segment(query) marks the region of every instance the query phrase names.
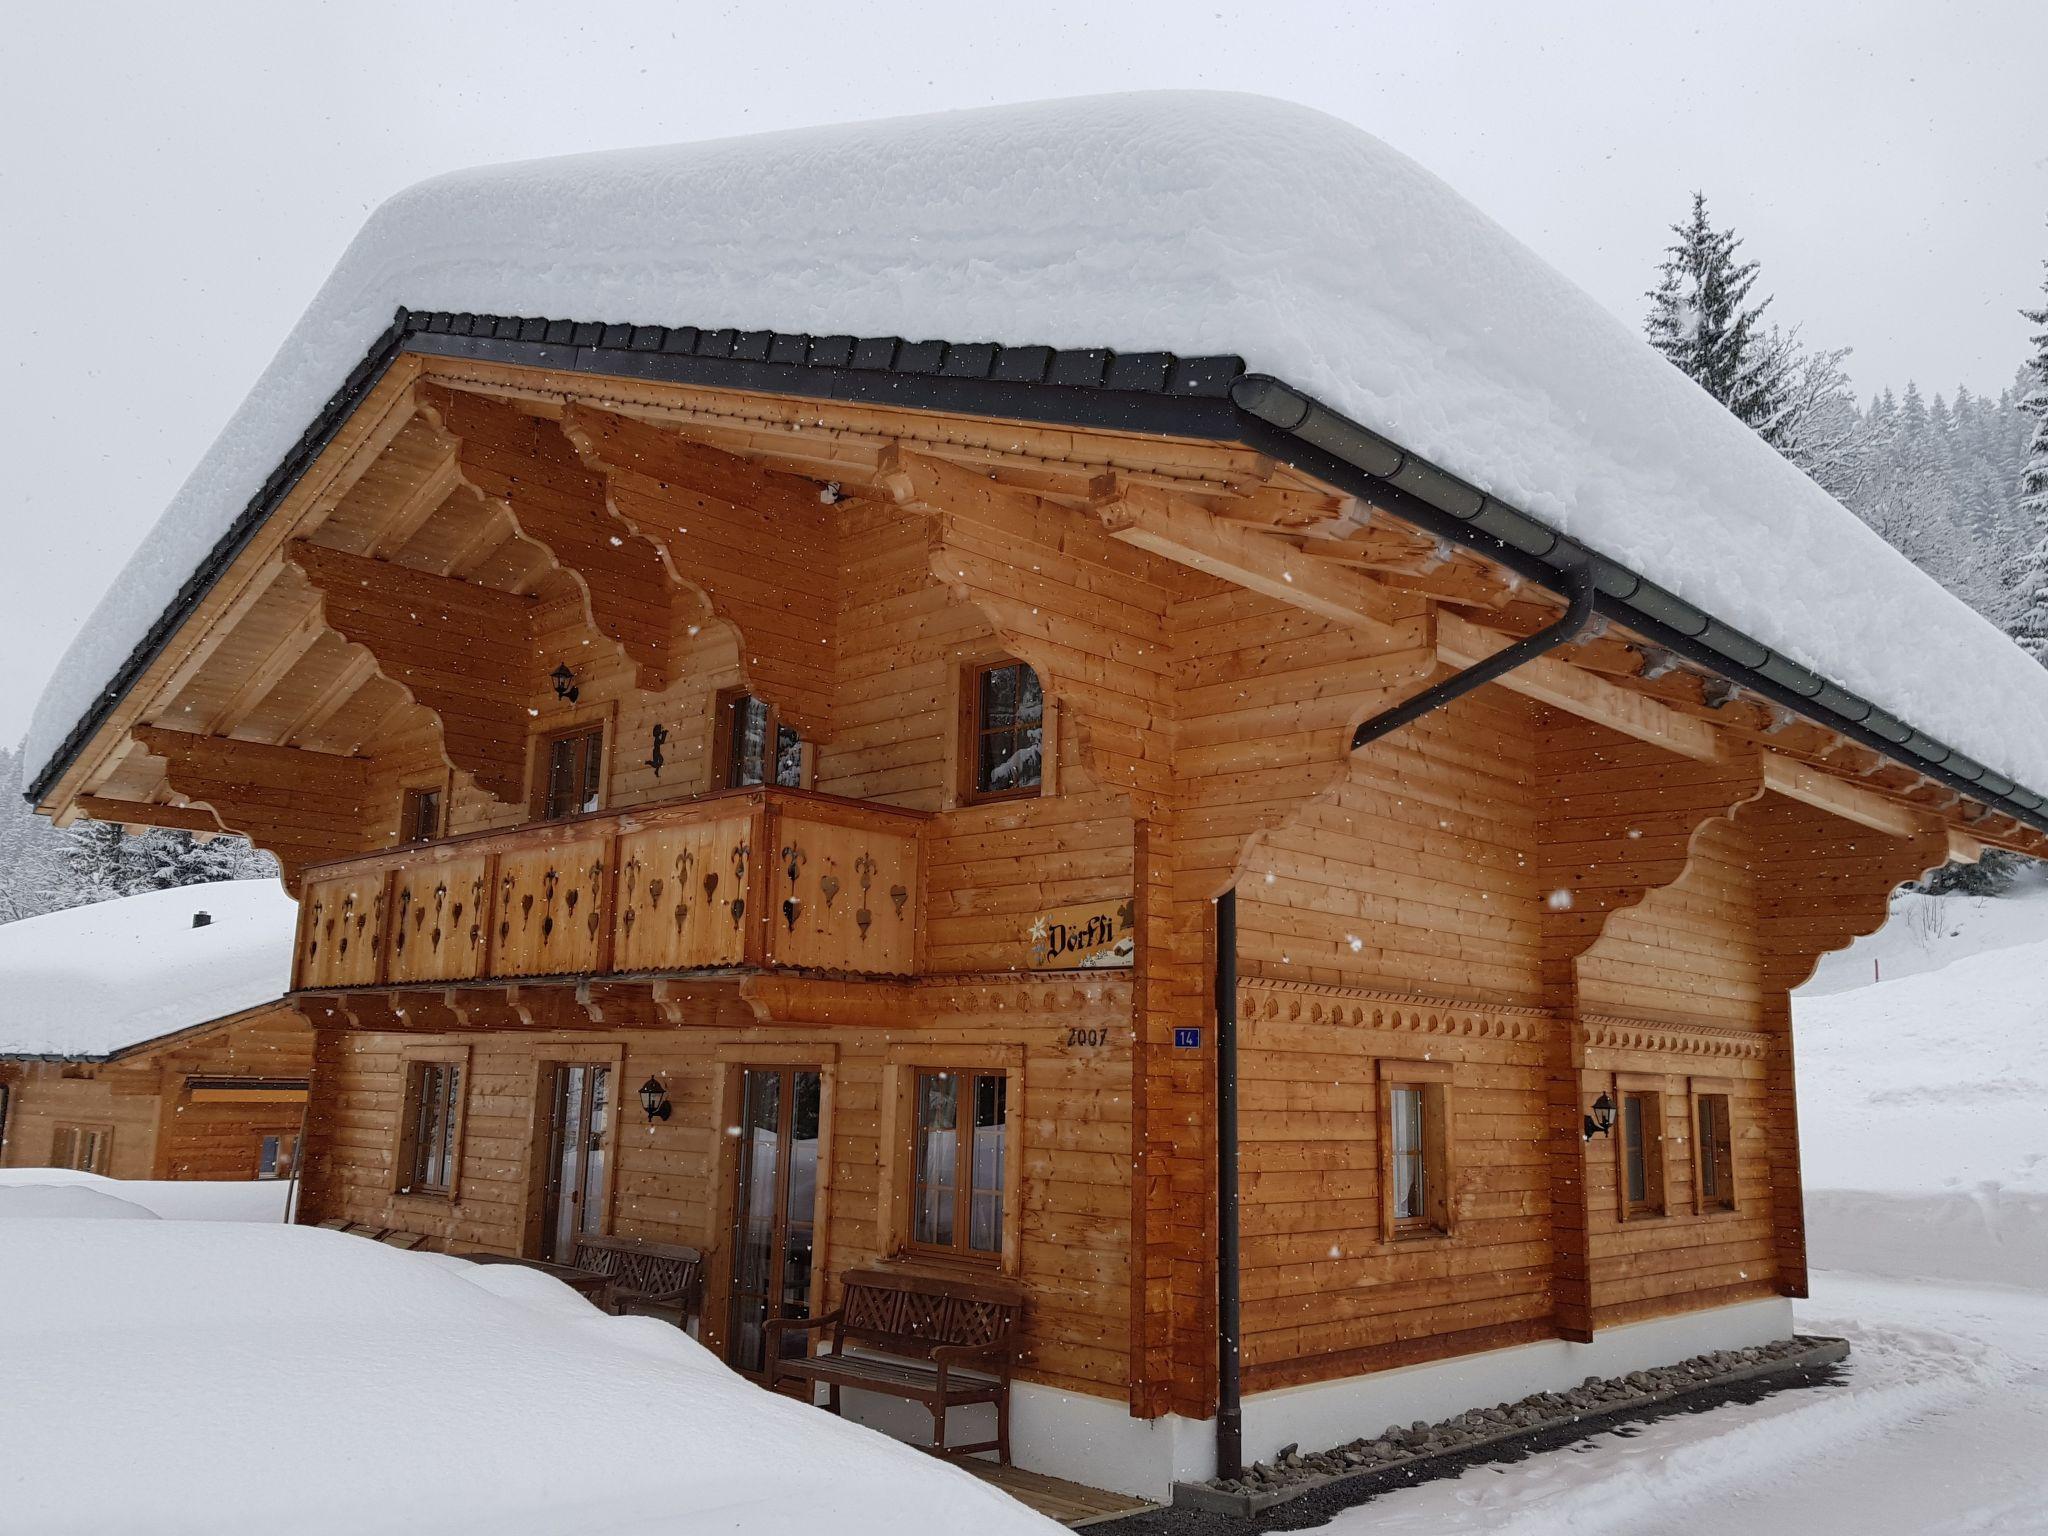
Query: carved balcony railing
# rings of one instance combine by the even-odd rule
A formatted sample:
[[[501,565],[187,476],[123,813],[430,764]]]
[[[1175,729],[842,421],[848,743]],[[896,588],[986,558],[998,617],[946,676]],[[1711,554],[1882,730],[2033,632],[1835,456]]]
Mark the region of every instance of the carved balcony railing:
[[[708,970],[781,967],[878,976],[913,975],[918,958],[919,827],[925,815],[790,789],[725,791],[700,798],[402,847],[306,870],[294,967],[295,991],[432,986],[470,981],[642,975]]]

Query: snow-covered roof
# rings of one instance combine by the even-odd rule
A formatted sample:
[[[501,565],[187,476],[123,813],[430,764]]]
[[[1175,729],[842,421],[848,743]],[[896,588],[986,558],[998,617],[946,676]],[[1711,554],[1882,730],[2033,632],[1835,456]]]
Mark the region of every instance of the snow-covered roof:
[[[131,896],[0,925],[0,1056],[101,1057],[281,998],[289,986],[297,907],[276,879],[263,879],[188,886]],[[194,928],[194,913],[210,913],[212,923]]]
[[[418,184],[380,207],[72,648],[39,705],[25,756],[42,770],[148,629],[401,307],[607,321],[1241,356],[1252,371],[1272,375],[2028,787],[2048,790],[2048,674],[1764,444],[1609,313],[1437,178],[1370,135],[1320,112],[1252,96],[1159,92],[1062,101],[473,169]]]

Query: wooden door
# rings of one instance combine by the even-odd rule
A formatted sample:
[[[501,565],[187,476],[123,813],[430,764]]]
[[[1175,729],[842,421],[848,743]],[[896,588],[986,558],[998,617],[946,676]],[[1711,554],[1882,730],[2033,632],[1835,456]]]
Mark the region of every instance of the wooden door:
[[[553,1067],[551,1107],[542,1196],[540,1258],[565,1263],[572,1259],[577,1236],[602,1232],[608,1122],[613,1109],[611,1071],[605,1064],[561,1064]]]
[[[742,1069],[740,1135],[735,1166],[734,1219],[727,1359],[735,1369],[757,1375],[765,1369],[765,1329],[771,1319],[809,1317],[819,1167],[822,1082],[818,1069],[797,1067],[761,1067]],[[784,1351],[801,1354],[807,1342],[803,1334],[785,1334]]]

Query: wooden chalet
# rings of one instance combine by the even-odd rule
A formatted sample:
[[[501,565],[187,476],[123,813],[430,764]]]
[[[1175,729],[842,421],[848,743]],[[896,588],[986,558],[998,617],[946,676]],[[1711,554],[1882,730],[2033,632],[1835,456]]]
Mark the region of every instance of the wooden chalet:
[[[307,1102],[314,1035],[285,991],[278,949],[291,941],[291,905],[270,881],[158,892],[26,920],[0,929],[0,1168],[57,1167],[126,1179],[286,1180],[295,1174]]]
[[[669,327],[403,310],[45,771],[36,795],[48,814],[234,830],[278,855],[300,903],[291,992],[316,1038],[300,1218],[421,1231],[442,1244],[553,1258],[589,1231],[700,1248],[702,1341],[747,1372],[839,1305],[844,1276],[892,1271],[1013,1289],[1022,1304],[1012,1432],[1022,1466],[1146,1494],[1212,1471],[1227,1463],[1785,1333],[1806,1281],[1788,995],[1823,953],[1881,925],[1895,885],[1987,847],[2048,851],[2041,800],[1870,705],[1236,359]],[[844,1407],[923,1434],[923,1412],[849,1391]]]

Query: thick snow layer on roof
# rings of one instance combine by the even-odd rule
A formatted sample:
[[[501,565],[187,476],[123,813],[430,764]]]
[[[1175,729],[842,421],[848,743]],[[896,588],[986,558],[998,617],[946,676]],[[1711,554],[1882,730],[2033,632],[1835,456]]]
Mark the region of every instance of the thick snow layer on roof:
[[[1929,733],[2037,789],[2048,788],[2048,675],[1724,412],[1617,319],[1423,168],[1357,128],[1302,107],[1236,94],[1157,93],[1062,101],[475,169],[416,185],[379,209],[72,649],[37,712],[26,758],[43,765],[152,621],[401,306],[552,318],[1241,355],[1253,371],[1272,374],[1629,567]]]
[[[1031,1536],[1060,1529],[955,1466],[740,1378],[674,1326],[649,1318],[611,1318],[539,1272],[405,1252],[321,1228],[218,1222],[18,1219],[0,1237],[0,1352],[9,1374],[0,1402],[0,1532],[323,1533],[406,1530],[519,1536],[594,1531],[776,1535],[808,1529],[857,1536],[973,1531],[979,1536]]]
[[[210,883],[152,892],[0,925],[0,1055],[100,1056],[278,999],[289,986],[297,906],[275,879]],[[202,910],[212,915],[212,924],[195,929],[192,916]]]

